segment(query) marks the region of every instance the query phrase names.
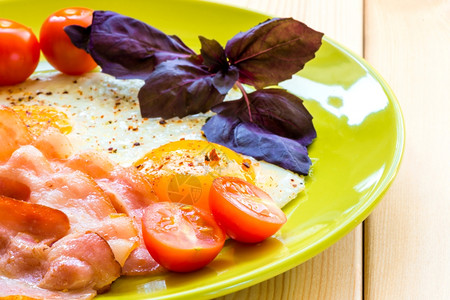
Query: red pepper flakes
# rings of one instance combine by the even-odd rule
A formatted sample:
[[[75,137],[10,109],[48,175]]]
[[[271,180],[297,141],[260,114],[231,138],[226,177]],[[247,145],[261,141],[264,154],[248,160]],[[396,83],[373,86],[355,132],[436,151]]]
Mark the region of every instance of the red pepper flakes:
[[[220,159],[220,158],[217,153],[214,147],[210,152],[209,155],[210,160],[215,161],[219,161]]]

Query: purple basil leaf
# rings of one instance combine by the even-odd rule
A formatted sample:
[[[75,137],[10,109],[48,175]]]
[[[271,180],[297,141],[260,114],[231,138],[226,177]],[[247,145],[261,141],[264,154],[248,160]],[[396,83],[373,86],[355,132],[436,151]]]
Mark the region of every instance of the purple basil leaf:
[[[138,96],[140,104],[141,114],[144,117],[161,117],[166,119],[174,117],[183,117],[192,114],[209,111],[211,107],[223,101],[224,97],[213,85],[213,75],[200,65],[183,59],[171,60],[159,64],[146,80],[144,85],[139,91]]]
[[[244,98],[232,101],[223,102],[212,108],[213,111],[221,115],[239,118],[243,122],[252,122],[264,129],[277,135],[296,140],[305,146],[308,146],[316,136],[316,132],[312,122],[312,116],[304,106],[301,99],[283,89],[274,88],[270,89],[263,89],[247,94],[251,109],[252,120],[250,120],[247,104]]]
[[[236,67],[232,66],[227,70],[222,70],[216,73],[213,78],[213,84],[221,94],[226,95],[230,89],[231,89],[238,79],[239,77],[239,72]]]
[[[79,29],[73,30],[72,27],[77,25],[67,26],[65,30],[74,43],[86,50],[101,67],[103,72],[122,79],[146,79],[150,73],[154,70],[157,65],[165,61],[179,58],[194,59],[198,56],[177,37],[167,35],[159,30],[140,21],[111,11],[95,11],[93,15],[93,20],[89,30],[84,31],[84,36],[79,36],[83,33]],[[79,43],[86,40],[90,41],[87,43]]]
[[[202,127],[208,141],[223,145],[237,152],[271,163],[300,174],[307,175],[312,161],[309,159],[306,147],[294,140],[271,133],[261,128],[253,123],[242,122],[238,119],[230,116],[215,115]]]
[[[91,31],[91,26],[85,27],[84,27],[77,25],[71,25],[65,27],[64,30],[66,33],[70,38],[73,44],[77,47],[81,49],[87,50],[88,49],[90,33]]]
[[[320,47],[323,34],[312,29],[302,23],[291,18],[277,18],[270,19],[256,26],[245,32],[239,33],[229,40],[225,48],[226,54],[231,64],[236,66],[240,71],[240,82],[252,85],[258,88],[274,85],[284,80],[288,79],[303,68],[306,62],[314,58],[316,52]]]
[[[221,70],[227,70],[229,66],[223,47],[215,40],[211,40],[206,38],[202,36],[198,36],[201,43],[201,48],[200,52],[203,59],[203,64],[208,67],[210,72],[215,73]]]
[[[221,94],[226,94],[233,86],[239,78],[239,72],[237,68],[233,66],[230,66],[225,55],[225,52],[222,46],[215,40],[211,40],[201,36],[199,37],[201,44],[201,55],[203,59],[203,64],[208,68],[211,73],[215,73],[213,81],[214,86],[218,89]]]

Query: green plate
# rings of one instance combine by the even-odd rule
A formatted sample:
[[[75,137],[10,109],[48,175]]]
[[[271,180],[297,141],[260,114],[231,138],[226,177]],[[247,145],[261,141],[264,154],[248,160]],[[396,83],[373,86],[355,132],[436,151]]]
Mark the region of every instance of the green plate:
[[[404,125],[399,105],[388,85],[369,64],[326,36],[324,42],[316,57],[297,76],[281,85],[306,100],[305,104],[313,115],[318,137],[309,150],[314,163],[311,174],[307,179],[306,190],[285,208],[289,221],[276,236],[256,245],[248,246],[228,241],[221,253],[211,264],[200,271],[188,274],[170,273],[162,276],[148,277],[120,278],[112,286],[111,291],[98,297],[120,299],[210,298],[233,292],[273,277],[307,260],[330,246],[364,220],[380,200],[392,181],[398,169],[404,145]],[[201,1],[168,0],[164,1],[126,1],[106,0],[100,1],[0,0],[0,17],[12,19],[32,27],[36,33],[47,15],[61,8],[71,6],[83,6],[99,9],[113,10],[145,21],[169,34],[176,34],[197,51],[199,47],[198,35],[216,39],[224,45],[226,41],[240,31],[245,30],[268,18],[258,13]]]

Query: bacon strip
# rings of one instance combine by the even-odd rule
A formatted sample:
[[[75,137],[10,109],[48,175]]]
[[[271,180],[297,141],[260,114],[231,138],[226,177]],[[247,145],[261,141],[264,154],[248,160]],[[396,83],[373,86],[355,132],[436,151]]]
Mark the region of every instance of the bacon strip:
[[[56,161],[52,162],[46,159],[42,153],[34,147],[29,146],[23,146],[13,153],[9,161],[0,167],[0,178],[16,181],[19,185],[27,186],[30,191],[29,202],[50,207],[64,212],[70,220],[71,232],[84,232],[91,231],[97,233],[108,241],[120,263],[124,264],[131,251],[138,246],[139,239],[137,229],[133,223],[133,220],[124,214],[118,214],[107,195],[91,177],[82,172],[71,169]]]
[[[113,162],[96,152],[88,152],[78,153],[72,156],[67,160],[66,165],[71,168],[81,171],[91,176],[108,195],[117,211],[122,212],[133,218],[136,227],[139,233],[139,245],[131,254],[125,263],[122,270],[122,274],[127,275],[141,275],[154,274],[162,271],[162,268],[156,263],[147,250],[144,243],[142,233],[142,217],[144,208],[157,200],[156,195],[152,191],[151,185],[138,171],[133,168],[125,168]]]
[[[33,236],[35,240],[57,240],[65,236],[70,229],[70,225],[69,220],[63,212],[41,205],[24,202],[0,195],[0,224],[12,231],[25,233]]]
[[[89,289],[85,289],[70,291],[57,291],[40,288],[36,285],[3,276],[0,275],[0,298],[10,300],[53,299],[63,299],[70,300],[74,299],[81,300],[86,300],[94,298],[96,294],[95,290]]]
[[[5,107],[0,107],[0,140],[5,141],[0,148],[0,296],[21,296],[32,297],[39,295],[45,298],[64,296],[76,298],[93,298],[97,292],[107,289],[112,282],[120,276],[121,268],[132,251],[138,245],[139,239],[137,231],[132,219],[124,214],[117,213],[108,196],[96,182],[87,174],[65,167],[61,161],[71,155],[72,149],[66,137],[50,129],[44,132],[38,137],[33,137],[15,112]]]
[[[54,290],[74,290],[86,288],[91,288],[95,290],[102,290],[108,287],[115,279],[119,277],[121,268],[109,246],[105,240],[95,233],[77,234],[79,233],[66,236],[58,241],[53,245],[48,255],[47,266],[45,275],[39,283],[39,287]]]
[[[0,195],[0,297],[11,296],[19,296],[35,297],[39,294],[45,298],[55,297],[59,295],[91,298],[95,296],[97,290],[102,290],[108,287],[120,274],[120,266],[115,259],[114,255],[106,241],[94,233],[80,233],[66,235],[70,228],[69,221],[66,215],[59,210],[6,197]],[[68,292],[62,294],[56,291],[73,291],[74,295]]]
[[[89,299],[108,288],[112,282],[122,274],[131,275],[154,274],[164,270],[152,258],[144,246],[141,221],[144,207],[157,200],[148,181],[133,168],[124,168],[95,152],[89,152],[73,155],[73,149],[67,137],[51,127],[34,137],[14,111],[5,107],[0,107],[0,140],[5,141],[0,147],[0,297],[13,296],[47,298]]]

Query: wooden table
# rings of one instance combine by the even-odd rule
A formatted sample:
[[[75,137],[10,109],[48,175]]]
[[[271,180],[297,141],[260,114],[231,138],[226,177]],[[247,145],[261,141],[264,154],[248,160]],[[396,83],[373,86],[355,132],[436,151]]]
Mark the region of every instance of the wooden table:
[[[399,100],[406,122],[406,147],[401,167],[395,182],[377,207],[364,223],[327,250],[301,265],[272,279],[222,298],[227,299],[405,299],[450,299],[450,74],[450,1],[444,0],[215,0],[219,2],[256,10],[272,15],[283,17],[291,16],[322,32],[345,45],[362,56],[378,70],[391,86]]]

